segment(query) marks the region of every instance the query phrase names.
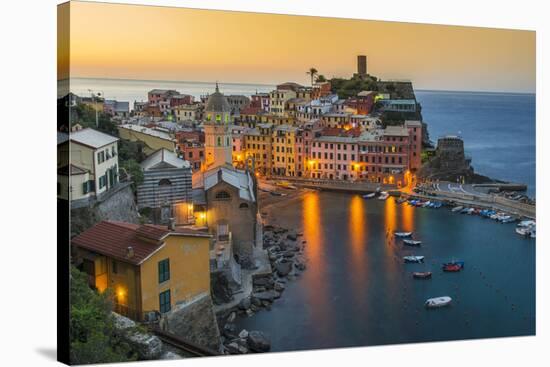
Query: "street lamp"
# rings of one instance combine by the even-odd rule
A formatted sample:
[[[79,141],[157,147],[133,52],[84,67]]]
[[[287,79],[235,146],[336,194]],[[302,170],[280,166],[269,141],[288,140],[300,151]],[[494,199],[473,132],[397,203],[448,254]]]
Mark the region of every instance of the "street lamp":
[[[99,126],[98,119],[98,107],[96,101],[96,97],[104,96],[104,95],[103,91],[99,91],[95,94],[94,95],[94,91],[90,89],[87,90],[91,93],[92,98],[92,102],[94,102],[95,117],[96,123],[96,128],[100,127]]]

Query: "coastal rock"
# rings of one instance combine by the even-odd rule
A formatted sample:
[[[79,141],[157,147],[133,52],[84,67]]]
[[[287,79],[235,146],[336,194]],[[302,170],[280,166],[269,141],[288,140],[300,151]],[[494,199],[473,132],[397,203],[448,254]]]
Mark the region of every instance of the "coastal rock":
[[[240,333],[239,331],[238,337],[242,339],[246,339],[248,337],[249,333],[246,329],[243,329],[243,331],[242,329]]]
[[[235,312],[231,312],[228,316],[226,320],[227,323],[233,323],[236,318],[236,314]]]
[[[306,269],[306,265],[302,262],[300,261],[296,261],[294,264],[294,266],[297,270],[304,271]]]
[[[254,286],[257,287],[264,287],[268,289],[273,288],[274,284],[274,282],[272,278],[266,277],[263,277],[259,278],[254,278],[253,283]]]
[[[180,355],[170,351],[167,351],[161,355],[160,358],[162,360],[172,360],[180,359],[184,358]]]
[[[281,260],[274,264],[275,269],[278,275],[282,277],[286,276],[291,272],[292,268],[292,261],[289,261]]]
[[[288,250],[283,253],[283,257],[287,258],[291,258],[295,256],[295,252],[297,250],[294,248]]]
[[[247,344],[249,349],[255,352],[268,352],[271,347],[270,341],[265,334],[259,331],[250,331],[247,338]]]
[[[269,291],[254,293],[253,296],[262,302],[263,301],[268,301],[272,302],[275,299],[280,298],[280,293],[273,290],[271,291]]]
[[[278,292],[281,292],[285,290],[285,285],[279,282],[276,282],[274,286],[274,290]]]
[[[245,311],[249,309],[251,305],[251,301],[250,298],[243,298],[239,303],[238,308]]]
[[[161,341],[158,337],[153,335],[140,332],[132,332],[127,337],[128,342],[137,353],[139,358],[147,360],[158,359],[161,355],[163,350],[163,346]]]
[[[224,335],[228,337],[233,337],[235,334],[236,329],[235,324],[231,323],[226,323],[224,326]]]
[[[295,241],[297,240],[297,234],[294,232],[289,232],[286,237],[286,238],[290,240]]]
[[[225,346],[227,350],[230,354],[244,354],[248,353],[248,349],[244,346],[236,342],[233,342],[229,343]]]

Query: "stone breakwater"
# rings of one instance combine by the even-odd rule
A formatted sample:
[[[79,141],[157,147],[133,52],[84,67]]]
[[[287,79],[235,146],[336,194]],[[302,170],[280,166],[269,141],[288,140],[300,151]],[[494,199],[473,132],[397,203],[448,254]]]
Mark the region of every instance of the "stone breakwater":
[[[263,239],[263,248],[267,250],[272,270],[271,274],[255,276],[252,281],[254,286],[251,295],[241,300],[236,307],[218,316],[218,323],[222,337],[222,353],[227,354],[239,354],[268,352],[271,347],[269,336],[260,331],[236,330],[235,320],[239,317],[252,317],[255,313],[271,310],[272,304],[282,296],[288,282],[298,278],[306,268],[306,261],[304,257],[304,248],[307,242],[302,239],[302,233],[272,225],[265,225]]]

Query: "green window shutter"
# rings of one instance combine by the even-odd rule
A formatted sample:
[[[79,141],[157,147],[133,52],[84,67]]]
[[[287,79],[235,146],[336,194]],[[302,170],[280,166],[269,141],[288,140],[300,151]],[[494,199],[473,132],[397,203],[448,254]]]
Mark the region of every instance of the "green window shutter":
[[[83,185],[82,189],[83,193],[83,194],[87,194],[88,192],[88,182],[84,182]]]

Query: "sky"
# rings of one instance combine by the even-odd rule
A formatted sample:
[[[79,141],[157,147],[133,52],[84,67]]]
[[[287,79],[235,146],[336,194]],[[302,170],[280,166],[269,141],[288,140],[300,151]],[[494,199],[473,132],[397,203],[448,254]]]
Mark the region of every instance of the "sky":
[[[535,31],[526,31],[390,22],[221,11],[165,7],[79,2],[70,2],[70,53],[59,58],[60,67],[70,62],[70,77],[82,77],[209,82],[275,84],[292,80],[306,85],[310,80],[306,72],[312,66],[326,77],[350,77],[356,70],[357,55],[363,54],[368,56],[368,73],[384,80],[411,80],[417,89],[517,92],[535,92]],[[60,16],[61,29],[69,29]]]

